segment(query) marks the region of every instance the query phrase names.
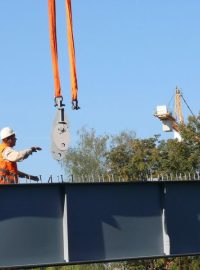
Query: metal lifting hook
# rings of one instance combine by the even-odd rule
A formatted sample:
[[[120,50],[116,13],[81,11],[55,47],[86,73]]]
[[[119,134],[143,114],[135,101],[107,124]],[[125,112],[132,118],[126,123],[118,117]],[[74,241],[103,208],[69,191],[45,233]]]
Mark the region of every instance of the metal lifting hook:
[[[51,151],[54,159],[58,160],[62,160],[64,158],[66,150],[68,149],[70,141],[70,136],[68,120],[64,111],[64,107],[63,100],[62,96],[55,98],[55,105],[57,109],[56,115],[53,123],[52,136],[52,144]]]

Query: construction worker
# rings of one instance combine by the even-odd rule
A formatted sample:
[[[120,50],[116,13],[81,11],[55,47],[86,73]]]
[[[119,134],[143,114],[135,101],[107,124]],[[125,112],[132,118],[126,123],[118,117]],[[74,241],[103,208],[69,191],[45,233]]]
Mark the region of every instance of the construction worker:
[[[12,148],[15,146],[17,138],[16,139],[15,133],[13,129],[9,127],[6,127],[1,130],[0,135],[2,142],[0,145],[0,184],[9,184],[18,183],[18,177],[37,181],[40,179],[36,176],[30,175],[20,171],[17,168],[17,162],[21,161],[27,158],[34,152],[40,151],[42,149],[39,147],[32,147],[28,149],[20,151],[16,151]]]

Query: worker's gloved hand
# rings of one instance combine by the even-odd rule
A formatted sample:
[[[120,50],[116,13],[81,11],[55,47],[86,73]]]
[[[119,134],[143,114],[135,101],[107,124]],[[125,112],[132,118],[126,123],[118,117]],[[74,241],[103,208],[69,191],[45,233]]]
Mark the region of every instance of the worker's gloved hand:
[[[37,176],[32,176],[31,180],[38,182],[39,181],[39,177]]]
[[[28,175],[29,176],[25,178],[35,181],[39,182],[37,181],[39,181],[39,177],[38,176]]]
[[[36,152],[42,150],[42,148],[38,147],[31,147],[32,151],[32,152]]]

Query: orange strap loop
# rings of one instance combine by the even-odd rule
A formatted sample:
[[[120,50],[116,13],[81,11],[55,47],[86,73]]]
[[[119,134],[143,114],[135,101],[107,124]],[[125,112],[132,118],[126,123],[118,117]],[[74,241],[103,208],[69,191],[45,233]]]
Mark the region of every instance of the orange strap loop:
[[[49,18],[50,40],[52,58],[53,72],[54,76],[55,94],[55,98],[60,97],[62,96],[61,91],[58,60],[57,40],[56,29],[56,7],[55,0],[48,0]],[[66,7],[67,25],[68,47],[69,51],[70,69],[70,76],[72,92],[72,103],[76,101],[75,109],[78,109],[78,103],[77,99],[78,85],[77,81],[76,64],[75,54],[74,39],[73,34],[72,15],[71,0],[66,0]]]
[[[71,1],[72,0],[66,0],[66,8],[67,26],[68,45],[69,52],[70,66],[70,74],[72,93],[72,102],[77,100],[78,85],[77,80],[76,66],[75,51],[74,41],[73,32],[72,14]]]
[[[49,0],[48,3],[49,17],[49,21],[50,39],[51,51],[52,57],[52,61],[54,77],[55,95],[55,97],[57,97],[61,96],[60,75],[59,77],[58,55],[57,44],[56,25],[56,9],[55,0]]]

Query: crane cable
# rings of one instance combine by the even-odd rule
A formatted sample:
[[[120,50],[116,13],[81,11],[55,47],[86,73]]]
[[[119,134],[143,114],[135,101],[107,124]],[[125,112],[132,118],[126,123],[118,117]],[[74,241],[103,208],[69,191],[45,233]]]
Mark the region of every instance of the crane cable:
[[[56,5],[55,0],[48,0],[49,25],[50,35],[50,41],[52,60],[53,72],[54,76],[55,98],[55,99],[61,97],[62,97],[60,79],[59,71],[58,58],[57,40],[56,25]],[[72,94],[72,103],[73,109],[79,109],[78,104],[78,100],[77,96],[78,90],[77,76],[76,67],[75,50],[74,43],[73,30],[72,19],[72,15],[71,0],[66,0],[66,6],[67,26],[68,48],[69,49],[70,71],[71,88]]]
[[[183,96],[181,92],[181,96],[188,109],[194,118],[195,117],[196,117],[192,111],[190,107]]]

